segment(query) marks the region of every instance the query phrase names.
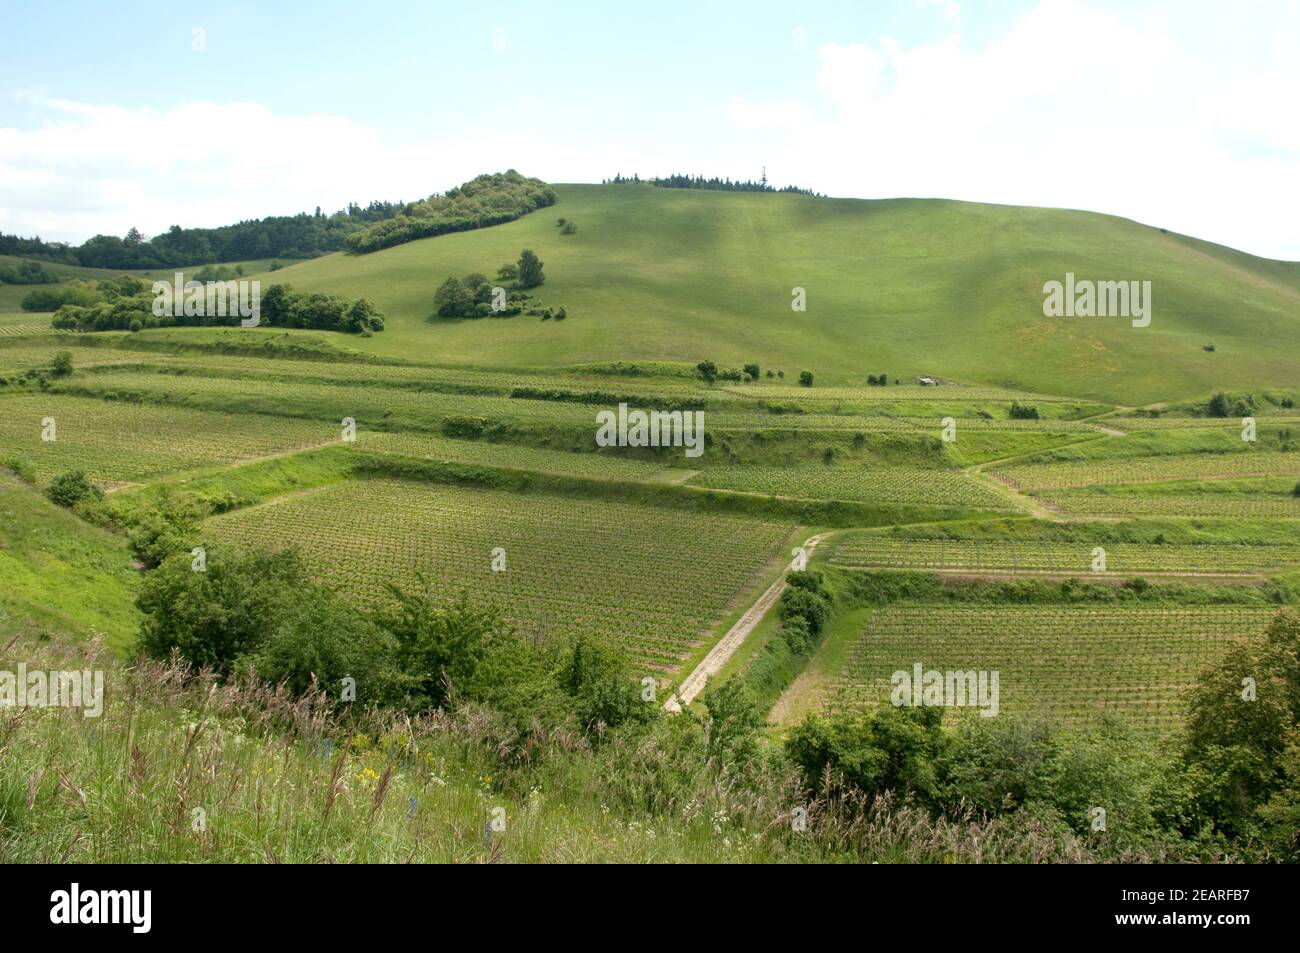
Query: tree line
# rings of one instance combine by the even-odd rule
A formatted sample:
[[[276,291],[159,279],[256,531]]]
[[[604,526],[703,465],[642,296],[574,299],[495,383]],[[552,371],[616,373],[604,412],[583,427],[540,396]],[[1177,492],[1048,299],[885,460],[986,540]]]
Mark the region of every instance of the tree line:
[[[484,174],[441,195],[435,194],[423,200],[403,206],[395,215],[347,236],[347,248],[353,252],[366,253],[422,238],[486,227],[511,221],[538,209],[556,204],[557,196],[553,189],[541,179],[526,177],[512,169],[504,173]]]
[[[118,269],[145,269],[275,257],[295,259],[309,258],[346,248],[346,236],[395,215],[405,206],[399,203],[373,201],[366,207],[351,202],[345,210],[326,215],[317,207],[314,213],[301,213],[291,216],[273,216],[212,228],[183,228],[175,224],[165,232],[147,239],[137,228],[131,228],[124,237],[98,234],[78,246],[0,233],[0,253],[87,267]]]
[[[146,281],[126,275],[115,279],[71,286],[78,296],[75,303],[63,303],[54,314],[51,324],[54,329],[88,332],[116,330],[138,331],[151,328],[175,326],[237,326],[243,318],[231,308],[227,315],[187,314],[185,308],[177,307],[174,314],[154,314],[155,297]],[[353,300],[330,294],[296,292],[289,285],[273,284],[260,297],[259,326],[336,331],[368,335],[384,329],[384,314],[365,298]]]
[[[769,183],[765,174],[757,181],[714,177],[696,176],[676,173],[663,177],[656,177],[643,180],[636,173],[631,177],[625,177],[619,174],[610,179],[602,180],[602,184],[638,184],[644,182],[661,188],[673,188],[744,192],[789,193],[820,197],[815,191],[792,185],[776,188]]]

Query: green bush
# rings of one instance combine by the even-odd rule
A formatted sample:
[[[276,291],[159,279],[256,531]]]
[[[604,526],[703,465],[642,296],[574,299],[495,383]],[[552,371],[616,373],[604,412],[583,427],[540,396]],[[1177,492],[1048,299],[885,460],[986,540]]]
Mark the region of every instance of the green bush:
[[[73,359],[71,353],[67,351],[59,351],[55,355],[51,363],[50,372],[53,377],[60,378],[70,376],[73,371]]]
[[[102,489],[89,480],[83,471],[75,470],[58,475],[51,482],[46,491],[47,497],[57,505],[70,508],[82,502],[102,500],[104,495]]]

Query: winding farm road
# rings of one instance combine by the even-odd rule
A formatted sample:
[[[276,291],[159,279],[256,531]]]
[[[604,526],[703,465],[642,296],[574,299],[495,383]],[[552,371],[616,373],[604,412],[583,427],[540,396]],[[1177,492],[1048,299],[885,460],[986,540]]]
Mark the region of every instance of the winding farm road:
[[[683,705],[689,705],[704,688],[709,677],[718,673],[756,627],[787,587],[784,570],[781,575],[733,625],[683,681],[677,693],[673,694],[664,705],[665,710],[676,713],[681,711]],[[810,559],[818,544],[825,538],[824,534],[810,537],[803,545],[807,555]]]

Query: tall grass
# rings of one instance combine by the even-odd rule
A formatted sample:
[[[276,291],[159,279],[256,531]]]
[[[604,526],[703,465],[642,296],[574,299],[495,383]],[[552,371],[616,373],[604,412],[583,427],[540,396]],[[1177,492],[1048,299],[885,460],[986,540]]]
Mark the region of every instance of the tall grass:
[[[32,669],[103,669],[107,687],[103,716],[88,719],[76,708],[0,708],[0,862],[82,863],[559,862],[1072,862],[1181,859],[1111,852],[1103,841],[1086,842],[1054,825],[1018,817],[932,816],[888,797],[869,798],[834,787],[812,800],[793,771],[768,763],[733,769],[693,756],[706,725],[687,715],[667,720],[647,735],[605,737],[594,745],[578,734],[534,729],[523,736],[483,709],[461,707],[415,717],[374,711],[335,713],[320,694],[293,699],[281,689],[245,680],[224,685],[177,662],[122,666],[100,645],[70,647],[31,639],[0,652],[0,667],[10,670],[21,659]],[[792,822],[796,807],[807,811],[805,831]]]

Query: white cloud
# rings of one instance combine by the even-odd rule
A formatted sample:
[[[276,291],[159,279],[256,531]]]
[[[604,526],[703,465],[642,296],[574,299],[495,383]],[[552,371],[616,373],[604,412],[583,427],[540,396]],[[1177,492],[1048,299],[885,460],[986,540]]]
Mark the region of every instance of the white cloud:
[[[390,144],[368,126],[342,116],[282,116],[257,103],[192,102],[168,110],[132,109],[26,95],[45,120],[35,129],[0,128],[0,230],[77,243],[96,233],[123,234],[131,226],[153,235],[171,225],[212,226],[269,215],[311,211],[317,204],[330,213],[353,201],[416,199],[459,183],[485,171],[512,168],[552,181],[598,181],[616,171],[650,173],[676,165],[673,155],[616,143],[591,148],[566,141],[558,143],[517,130],[455,138],[453,143]]]
[[[488,170],[512,167],[551,181],[597,181],[616,172],[646,176],[680,169],[730,176],[765,165],[776,184],[799,184],[833,196],[924,196],[1089,209],[1117,214],[1271,256],[1300,260],[1300,114],[1293,108],[1300,70],[1274,52],[1248,68],[1207,64],[1198,51],[1179,50],[1156,20],[1097,11],[1081,0],[1045,0],[992,40],[975,46],[952,20],[936,41],[906,47],[890,37],[820,45],[808,95],[761,100],[738,95],[708,103],[689,133],[666,135],[652,124],[626,124],[616,133],[600,121],[621,106],[616,96],[595,94],[585,102],[549,101],[544,92],[530,93],[520,115],[565,116],[565,123],[504,129],[468,118],[438,125],[439,137],[397,145],[361,121],[335,115],[280,115],[257,103],[192,102],[162,111],[28,96],[28,107],[40,120],[33,128],[0,128],[0,230],[78,242],[97,232],[120,234],[133,225],[150,234],[172,225],[219,225],[245,218],[342,207],[349,201],[419,198]]]
[[[1118,214],[1270,256],[1300,259],[1300,120],[1292,102],[1300,75],[1288,69],[1240,75],[1225,85],[1203,74],[1204,66],[1174,47],[1162,29],[1144,22],[1127,22],[1074,0],[1045,0],[996,40],[973,50],[958,31],[939,41],[906,49],[887,36],[873,43],[829,44],[820,47],[816,85],[831,113],[824,121],[785,126],[790,134],[780,155],[767,150],[769,167],[793,170],[789,178],[828,194],[868,196],[934,196],[1018,204],[1076,207]],[[765,114],[763,102],[732,101],[732,117]],[[818,115],[818,105],[782,102],[780,115]]]

